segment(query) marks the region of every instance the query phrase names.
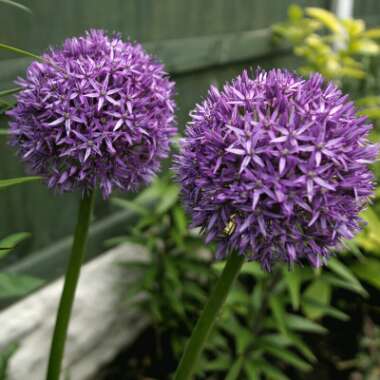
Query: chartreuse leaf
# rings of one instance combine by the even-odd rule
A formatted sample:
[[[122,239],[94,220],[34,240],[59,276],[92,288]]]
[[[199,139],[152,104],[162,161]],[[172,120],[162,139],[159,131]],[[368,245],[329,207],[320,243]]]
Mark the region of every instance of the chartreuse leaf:
[[[337,259],[335,258],[330,258],[330,259],[327,266],[330,270],[334,272],[338,275],[343,279],[350,283],[359,293],[363,295],[367,295],[366,291],[351,271],[351,270],[347,268],[344,264]]]
[[[33,277],[27,275],[23,275],[16,273],[10,273],[2,272],[0,275],[0,298],[5,298],[18,297],[22,296],[39,287],[43,284],[43,280]]]
[[[27,238],[31,236],[31,234],[26,232],[19,232],[21,233],[16,233],[8,236],[0,241],[0,258],[5,255],[10,251],[19,243]]]
[[[324,306],[329,304],[331,299],[331,285],[325,282],[320,279],[317,279],[309,285],[307,289],[304,292],[302,297],[303,299],[302,305],[303,311],[308,318],[313,319],[318,319],[324,316],[324,313],[321,307],[315,306],[312,301]],[[303,302],[306,298],[309,302]]]
[[[288,8],[288,17],[291,22],[295,23],[303,19],[303,11],[301,7],[299,5],[295,4],[291,4]]]
[[[353,41],[350,45],[349,47],[350,51],[354,54],[373,55],[377,55],[380,51],[379,47],[377,43],[369,39],[367,39],[361,38],[361,39]]]
[[[321,22],[322,24],[333,32],[339,34],[342,32],[342,26],[336,16],[332,13],[326,10],[321,8],[311,7],[307,7],[306,10],[306,14],[311,17]]]
[[[251,365],[253,369],[256,368],[256,371],[259,371],[265,374],[267,380],[291,380],[277,368],[266,361],[261,359],[251,360]]]
[[[301,277],[300,271],[297,267],[292,271],[291,271],[284,267],[283,272],[290,296],[292,306],[294,310],[298,310],[300,305],[300,294],[301,282],[302,278]]]
[[[39,180],[42,178],[38,176],[30,176],[28,177],[21,177],[17,178],[7,179],[0,180],[0,190],[4,188],[5,188],[16,185],[34,181]]]
[[[376,288],[380,289],[380,260],[373,258],[366,258],[360,262],[356,263],[351,268],[354,273],[361,279],[365,281]]]
[[[244,362],[244,358],[243,356],[239,356],[239,358],[233,362],[235,363],[233,364],[228,372],[226,377],[225,380],[234,380],[238,379],[239,376],[242,370],[242,369]]]
[[[363,32],[363,36],[369,38],[376,39],[380,38],[380,29],[379,27],[377,28],[368,29],[367,31]]]

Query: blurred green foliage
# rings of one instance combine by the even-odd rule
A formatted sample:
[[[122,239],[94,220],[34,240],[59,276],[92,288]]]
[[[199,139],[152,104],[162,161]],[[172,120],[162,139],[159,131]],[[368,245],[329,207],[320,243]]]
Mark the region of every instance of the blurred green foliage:
[[[334,289],[342,288],[365,297],[367,292],[349,268],[337,258],[332,258],[327,267],[322,270],[295,267],[290,270],[285,266],[278,265],[271,274],[264,272],[257,262],[245,263],[238,280],[228,297],[225,308],[211,336],[199,365],[197,378],[202,379],[289,379],[285,373],[291,368],[303,372],[309,372],[316,360],[311,348],[304,342],[304,334],[324,334],[328,331],[319,323],[325,315],[345,322],[349,317],[331,303]],[[150,316],[155,332],[158,359],[163,355],[163,339],[170,339],[171,354],[177,362],[182,354],[184,345],[225,263],[221,262],[214,263],[211,249],[206,250],[198,230],[188,230],[188,220],[180,202],[178,186],[165,179],[157,181],[145,191],[150,196],[139,195],[136,202],[114,197],[112,202],[119,207],[126,208],[139,215],[138,223],[128,228],[126,235],[113,238],[107,244],[112,245],[130,242],[144,246],[149,255],[149,260],[126,263],[127,268],[139,274],[137,281],[126,289],[126,297],[132,304]],[[155,199],[153,208],[140,199]],[[147,296],[141,297],[142,291]]]

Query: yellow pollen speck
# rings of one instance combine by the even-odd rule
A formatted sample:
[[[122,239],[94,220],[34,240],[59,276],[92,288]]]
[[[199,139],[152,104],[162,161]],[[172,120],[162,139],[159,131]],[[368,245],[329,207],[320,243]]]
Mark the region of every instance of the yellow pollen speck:
[[[233,214],[230,219],[226,226],[225,227],[223,233],[228,236],[232,234],[234,231],[236,227],[235,218],[235,214]]]

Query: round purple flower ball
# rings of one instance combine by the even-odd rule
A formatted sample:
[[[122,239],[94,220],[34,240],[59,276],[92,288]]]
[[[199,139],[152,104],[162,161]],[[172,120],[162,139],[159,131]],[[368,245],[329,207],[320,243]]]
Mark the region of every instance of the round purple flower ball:
[[[174,115],[174,83],[170,81],[162,65],[145,52],[141,45],[123,41],[116,35],[109,38],[103,31],[91,30],[82,37],[67,39],[62,48],[50,50],[42,56],[41,62],[33,62],[27,70],[26,78],[16,81],[22,89],[17,96],[17,105],[8,114],[10,118],[11,144],[16,147],[20,156],[27,164],[31,172],[45,178],[48,186],[62,192],[77,189],[86,192],[99,186],[104,197],[108,197],[114,188],[126,191],[136,189],[140,183],[148,183],[160,167],[160,160],[168,156],[170,138],[176,133]]]
[[[319,266],[325,262],[333,248],[344,238],[351,239],[360,228],[361,221],[358,214],[366,205],[374,189],[374,178],[367,166],[376,159],[378,147],[368,143],[368,133],[372,126],[366,122],[366,118],[357,116],[353,103],[332,83],[325,84],[321,75],[315,74],[305,80],[287,71],[272,70],[268,72],[258,71],[254,78],[244,72],[220,91],[212,85],[206,99],[191,112],[191,119],[181,146],[181,152],[175,159],[175,169],[181,184],[185,205],[192,217],[193,227],[200,226],[206,237],[206,242],[217,241],[217,258],[223,258],[236,251],[250,260],[258,260],[267,271],[277,259],[289,263],[303,263],[305,259],[315,266]]]

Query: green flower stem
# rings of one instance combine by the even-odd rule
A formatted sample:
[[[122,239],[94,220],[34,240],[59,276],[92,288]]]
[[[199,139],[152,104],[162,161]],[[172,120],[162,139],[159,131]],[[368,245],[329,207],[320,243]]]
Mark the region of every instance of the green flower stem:
[[[84,196],[80,203],[80,205],[72,249],[65,278],[64,286],[59,305],[51,347],[46,380],[58,380],[60,377],[61,367],[70,317],[81,266],[84,258],[86,243],[94,199],[94,194],[91,192]]]
[[[225,301],[229,291],[241,268],[244,262],[244,256],[233,253],[229,257],[222,273],[194,329],[193,330],[192,335],[185,348],[185,351],[183,355],[173,380],[187,380],[191,379],[204,345],[208,338],[219,312]]]

